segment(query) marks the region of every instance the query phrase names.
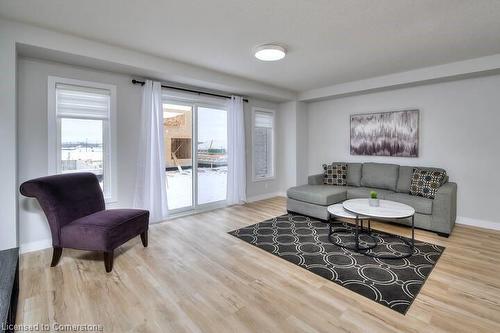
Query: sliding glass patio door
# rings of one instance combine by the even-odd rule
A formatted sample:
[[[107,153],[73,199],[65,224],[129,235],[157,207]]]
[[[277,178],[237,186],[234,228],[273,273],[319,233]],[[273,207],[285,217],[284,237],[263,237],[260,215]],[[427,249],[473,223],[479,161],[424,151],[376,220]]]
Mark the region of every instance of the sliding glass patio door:
[[[194,109],[193,105],[177,103],[163,103],[165,161],[167,197],[169,211],[179,211],[193,208],[193,175],[192,171],[193,161],[193,129]]]
[[[225,201],[227,197],[227,111],[222,109],[198,106],[197,109],[197,147],[196,151],[197,177],[197,204],[202,205]]]
[[[223,107],[214,105],[198,103],[194,101],[180,101],[173,99],[166,99],[163,104],[166,174],[167,199],[169,212],[173,214],[186,211],[206,208],[217,205],[224,205],[227,196],[227,112]]]

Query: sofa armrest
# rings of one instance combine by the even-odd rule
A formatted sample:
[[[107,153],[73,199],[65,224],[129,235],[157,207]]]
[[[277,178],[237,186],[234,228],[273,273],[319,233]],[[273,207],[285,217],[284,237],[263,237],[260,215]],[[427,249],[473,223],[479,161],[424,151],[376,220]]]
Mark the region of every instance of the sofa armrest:
[[[440,187],[437,191],[433,202],[432,215],[432,223],[434,229],[444,233],[450,234],[452,230],[455,223],[457,211],[457,184],[452,182],[447,182]]]
[[[308,184],[311,185],[322,185],[323,183],[323,173],[320,174],[312,175],[308,177]]]

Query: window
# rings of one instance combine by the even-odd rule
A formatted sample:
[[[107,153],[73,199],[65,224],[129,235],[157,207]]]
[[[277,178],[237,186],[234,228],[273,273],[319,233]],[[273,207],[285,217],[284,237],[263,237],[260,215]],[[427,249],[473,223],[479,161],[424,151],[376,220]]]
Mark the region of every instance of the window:
[[[253,180],[256,181],[274,178],[274,125],[275,111],[257,108],[253,108],[253,139]]]
[[[116,176],[114,158],[115,152],[114,127],[115,87],[110,85],[59,78],[49,76],[49,94],[48,98],[49,122],[49,173],[93,172],[97,176],[107,202],[114,201],[116,181]]]

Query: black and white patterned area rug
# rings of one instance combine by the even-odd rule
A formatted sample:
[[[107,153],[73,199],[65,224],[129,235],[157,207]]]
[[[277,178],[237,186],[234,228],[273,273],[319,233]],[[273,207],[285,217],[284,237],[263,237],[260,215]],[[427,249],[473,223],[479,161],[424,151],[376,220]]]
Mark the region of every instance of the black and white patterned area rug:
[[[402,314],[406,313],[445,248],[416,240],[414,253],[411,257],[403,259],[379,259],[342,248],[331,243],[328,238],[329,227],[327,223],[303,216],[294,214],[287,214],[230,232],[230,234],[340,285]],[[369,252],[387,255],[403,252],[407,250],[398,236],[372,229],[372,234],[379,244]],[[344,232],[333,235],[331,239],[336,242],[353,243],[355,235]],[[332,230],[348,228],[352,229],[351,224],[335,223]],[[367,235],[361,235],[361,244],[371,242]]]

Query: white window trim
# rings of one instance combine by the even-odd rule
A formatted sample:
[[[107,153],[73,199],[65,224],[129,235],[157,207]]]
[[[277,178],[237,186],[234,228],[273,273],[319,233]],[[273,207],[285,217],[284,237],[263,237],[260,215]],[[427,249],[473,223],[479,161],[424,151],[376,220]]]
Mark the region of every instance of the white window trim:
[[[117,138],[116,107],[117,102],[116,93],[116,86],[108,84],[64,78],[53,76],[48,76],[48,94],[47,103],[48,111],[48,174],[55,174],[60,173],[58,169],[60,154],[60,121],[56,115],[56,84],[64,84],[110,90],[110,114],[108,126],[103,129],[103,135],[108,137],[109,143],[109,148],[104,147],[105,160],[110,162],[105,167],[104,173],[108,175],[109,179],[109,195],[105,197],[105,203],[112,203],[117,202]]]
[[[258,107],[252,107],[252,125],[251,129],[252,143],[252,181],[255,182],[268,181],[276,179],[276,148],[275,150],[276,144],[276,112],[275,110]],[[254,146],[255,134],[254,135],[255,124],[255,115],[258,111],[263,112],[271,113],[273,117],[273,125],[272,148],[272,175],[267,177],[256,177],[255,172]]]

